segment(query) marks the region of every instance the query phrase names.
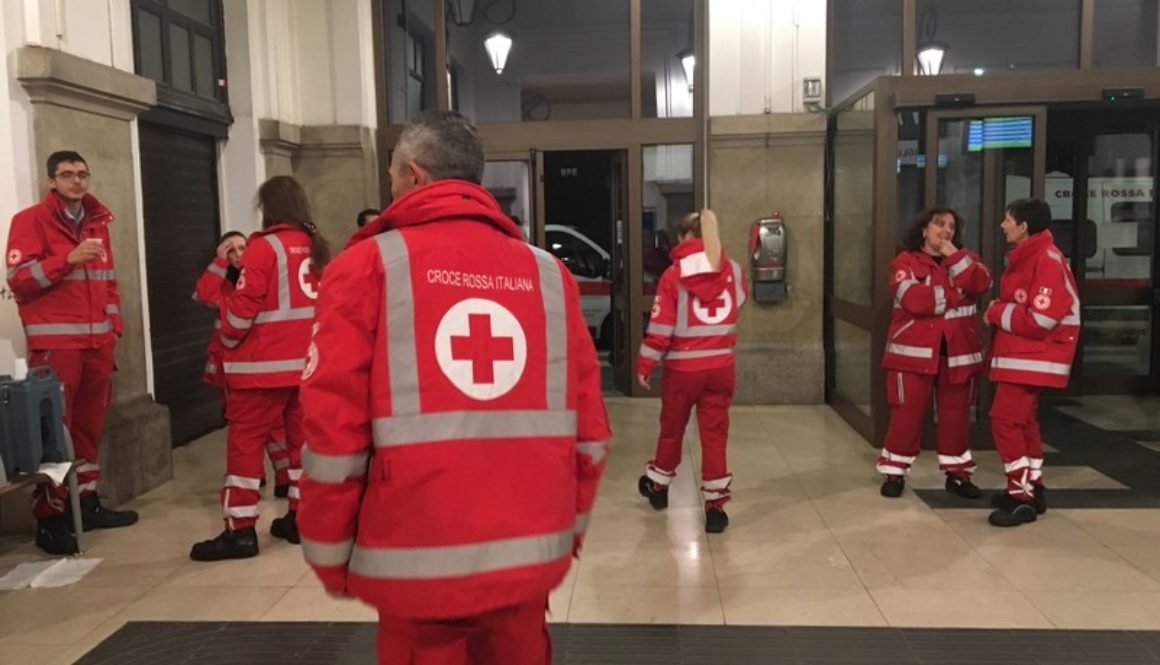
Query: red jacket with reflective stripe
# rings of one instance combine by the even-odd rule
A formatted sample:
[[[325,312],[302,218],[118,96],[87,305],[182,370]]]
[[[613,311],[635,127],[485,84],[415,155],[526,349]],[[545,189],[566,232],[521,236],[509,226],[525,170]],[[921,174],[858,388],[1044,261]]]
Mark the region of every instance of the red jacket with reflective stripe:
[[[365,226],[325,272],[315,333],[300,393],[306,432],[298,523],[305,555],[328,590],[351,593],[393,616],[416,618],[464,617],[525,602],[541,601],[565,576],[592,507],[610,436],[600,383],[600,369],[572,275],[551,253],[529,246],[486,189],[451,179],[420,187],[395,202],[377,221]]]
[[[203,381],[212,385],[221,387],[225,385],[225,380],[222,365],[224,348],[221,343],[218,332],[221,328],[222,309],[235,290],[235,285],[227,278],[229,267],[229,261],[216,256],[203,272],[196,283],[193,299],[213,309],[218,313],[218,317],[214,322],[215,331],[211,338],[207,351],[207,361],[203,375]]]
[[[279,224],[251,235],[242,259],[241,272],[235,290],[222,308],[219,340],[224,350],[223,365],[226,385],[233,389],[287,387],[298,386],[310,338],[319,281],[311,269],[309,255],[311,240],[307,233],[289,225]]]
[[[1068,384],[1081,324],[1080,303],[1071,269],[1061,251],[1055,246],[1051,232],[1045,230],[1031,236],[1008,252],[1008,265],[1001,278],[999,298],[990,304],[986,314],[986,322],[995,326],[992,342],[989,377],[992,381],[1048,387],[1063,388]]]
[[[7,245],[8,282],[15,295],[29,349],[81,349],[96,348],[113,342],[123,331],[108,225],[114,220],[109,210],[92,195],[86,195],[82,202],[84,217],[79,227],[66,217],[64,204],[55,192],[50,191],[41,202],[16,214],[12,220]],[[100,239],[105,250],[100,258],[76,266],[68,265],[67,255],[84,240]]]
[[[905,251],[898,254],[891,263],[891,287],[894,297],[893,313],[882,363],[883,367],[890,370],[932,375],[939,372],[943,338],[946,342],[949,378],[952,383],[963,383],[984,371],[983,354],[978,332],[977,299],[990,290],[994,279],[977,254],[961,249],[940,264],[923,251]]]
[[[639,352],[637,368],[638,375],[648,375],[663,357],[666,368],[681,371],[697,371],[730,366],[734,363],[734,350],[739,309],[746,301],[748,286],[741,267],[723,254],[718,272],[712,271],[701,239],[693,239],[680,244],[671,251],[672,265],[661,275],[648,327]]]

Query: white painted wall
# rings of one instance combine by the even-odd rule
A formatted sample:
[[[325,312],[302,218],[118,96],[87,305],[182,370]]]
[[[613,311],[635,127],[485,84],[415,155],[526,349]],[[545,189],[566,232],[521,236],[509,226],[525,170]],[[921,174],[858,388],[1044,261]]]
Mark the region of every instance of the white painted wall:
[[[801,83],[803,77],[825,78],[826,62],[826,3],[815,0],[713,0],[708,3],[709,43],[709,112],[711,116],[723,116],[804,111]]]
[[[5,32],[9,32],[9,25],[20,33],[19,45],[32,44],[55,48],[77,56],[126,71],[134,71],[133,57],[130,0],[5,0]],[[10,46],[17,42],[9,41]]]
[[[223,2],[225,14],[227,75],[231,109],[235,122],[230,128],[228,139],[219,143],[219,203],[221,207],[221,226],[223,231],[234,230],[246,233],[259,229],[260,223],[252,201],[260,183],[265,180],[265,162],[260,153],[255,96],[264,92],[262,85],[254,86],[255,81],[262,82],[255,72],[264,51],[255,51],[251,48],[254,36],[259,34],[250,13],[259,13],[255,3]]]

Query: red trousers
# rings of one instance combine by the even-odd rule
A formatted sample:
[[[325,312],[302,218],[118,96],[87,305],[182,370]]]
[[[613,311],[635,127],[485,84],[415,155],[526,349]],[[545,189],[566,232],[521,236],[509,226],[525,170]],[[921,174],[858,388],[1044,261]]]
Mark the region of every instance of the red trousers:
[[[50,366],[64,386],[63,396],[64,424],[72,439],[75,456],[80,462],[77,472],[81,496],[95,494],[100,475],[99,460],[99,447],[112,398],[111,376],[113,372],[115,344],[111,343],[98,348],[70,350],[59,349],[31,351],[29,366]],[[41,519],[67,512],[68,494],[67,485],[53,486],[47,482],[38,485],[34,498],[33,513],[36,518]]]
[[[1043,445],[1037,415],[1039,387],[1000,382],[996,384],[994,399],[990,411],[992,437],[1006,472],[1008,492],[1017,499],[1029,501],[1033,498],[1035,487],[1042,487]]]
[[[887,475],[906,475],[920,452],[922,433],[932,391],[936,393],[937,431],[937,448],[939,468],[950,476],[968,477],[976,467],[969,449],[969,421],[970,407],[976,398],[975,379],[959,384],[951,383],[948,378],[945,354],[938,375],[925,375],[908,372],[888,371],[886,375],[887,400],[891,407],[891,417],[883,448],[876,466],[878,472]]]
[[[735,368],[730,366],[692,372],[665,369],[663,375],[660,429],[655,456],[646,467],[646,475],[657,485],[667,487],[671,482],[680,463],[684,435],[692,409],[696,408],[701,447],[702,498],[708,505],[719,507],[731,498],[730,485],[732,477],[728,470],[726,451],[729,428],[729,412],[735,388]]]
[[[267,444],[281,428],[285,427],[288,459],[289,510],[296,511],[299,497],[297,484],[301,475],[302,413],[298,400],[298,387],[229,390],[227,402],[227,469],[221,500],[227,528],[233,530],[251,527],[258,521],[259,488],[264,472],[264,454]]]
[[[543,600],[461,619],[421,621],[395,618],[380,613],[378,636],[378,662],[382,665],[549,665],[551,661],[551,645],[545,617],[547,598]]]
[[[275,485],[282,486],[289,484],[289,450],[286,438],[285,427],[283,426],[274,432],[271,439],[266,445],[266,453],[275,472]],[[227,400],[227,390],[223,387],[219,387],[219,395],[223,408],[223,412],[225,412]]]

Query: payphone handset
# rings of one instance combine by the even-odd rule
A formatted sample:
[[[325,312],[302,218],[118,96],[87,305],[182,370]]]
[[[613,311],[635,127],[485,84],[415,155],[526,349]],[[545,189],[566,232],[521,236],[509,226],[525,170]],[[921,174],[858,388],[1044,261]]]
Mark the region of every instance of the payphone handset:
[[[784,301],[787,292],[786,274],[788,242],[785,224],[778,212],[773,212],[770,216],[756,220],[751,227],[749,242],[751,279],[755,302],[773,303]]]

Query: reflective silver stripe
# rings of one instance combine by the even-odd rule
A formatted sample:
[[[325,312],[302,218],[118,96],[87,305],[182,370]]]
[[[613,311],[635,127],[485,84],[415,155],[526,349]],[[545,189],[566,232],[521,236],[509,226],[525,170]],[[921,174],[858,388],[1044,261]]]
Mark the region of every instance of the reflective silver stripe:
[[[387,447],[450,441],[509,438],[575,437],[577,416],[574,411],[493,410],[489,411],[451,411],[375,418],[372,423],[375,447]]]
[[[223,486],[228,487],[258,491],[260,488],[261,479],[257,478],[249,478],[233,475],[227,475]]]
[[[945,314],[945,318],[949,320],[951,319],[964,318],[976,315],[977,313],[977,309],[976,305],[969,305],[948,309]]]
[[[240,340],[224,336],[220,336],[219,339],[222,345],[226,348],[231,349],[235,349],[240,344]]]
[[[703,481],[701,489],[706,490],[720,490],[727,489],[731,483],[733,477],[731,474],[723,477],[707,481]]]
[[[747,297],[741,277],[741,267],[737,262],[730,260],[732,265],[735,291],[737,297],[738,309],[745,304]]]
[[[689,315],[689,293],[682,287],[678,287],[678,297],[676,319],[676,325],[675,330],[678,334],[688,327]]]
[[[355,546],[350,558],[349,569],[351,573],[366,577],[384,579],[434,579],[465,576],[527,566],[547,564],[569,556],[572,550],[574,525],[570,525],[567,529],[553,533],[462,545],[435,547],[416,547],[396,548]]]
[[[975,364],[979,364],[983,362],[983,356],[981,352],[948,357],[948,367],[956,367],[967,366]]]
[[[220,330],[222,325],[220,319],[215,319],[214,321],[213,328],[216,330]]]
[[[1004,464],[1005,472],[1010,473],[1026,468],[1030,466],[1030,460],[1026,457],[1021,457],[1011,462]]]
[[[316,566],[327,567],[345,566],[350,559],[354,544],[353,540],[348,540],[338,543],[323,543],[302,537],[301,544],[304,556],[308,562]]]
[[[340,483],[353,478],[360,478],[366,475],[370,456],[368,452],[363,452],[350,455],[328,455],[316,453],[307,446],[302,450],[302,467],[306,474],[314,481],[325,483]]]
[[[288,451],[287,443],[280,441],[272,441],[267,444],[266,448],[270,451]]]
[[[415,340],[414,307],[411,270],[407,246],[403,237],[397,230],[376,235],[384,270],[385,290],[385,322],[387,334],[387,352],[392,412],[397,416],[418,414],[420,408],[419,381]]]
[[[1039,326],[1044,329],[1049,331],[1054,329],[1059,323],[1059,322],[1051,318],[1035,312],[1031,312],[1032,317]]]
[[[973,264],[973,260],[968,256],[964,256],[961,260],[957,262],[949,268],[948,272],[952,278],[956,278],[969,268]]]
[[[647,329],[647,334],[668,337],[672,336],[674,332],[674,327],[670,325],[660,324],[650,322],[650,323]]]
[[[901,306],[902,301],[906,293],[910,288],[919,283],[916,279],[908,279],[901,282],[897,288],[895,298],[896,305]]]
[[[880,455],[883,460],[909,465],[914,463],[918,457],[914,456],[907,456],[895,454],[884,448]]]
[[[235,315],[231,311],[227,309],[226,316],[227,321],[233,328],[241,330],[246,330],[251,328],[253,324],[253,319],[243,319]]]
[[[679,360],[696,359],[721,356],[732,356],[735,352],[731,349],[709,349],[707,350],[671,351],[667,354],[667,359],[672,360]]]
[[[945,313],[947,303],[946,302],[945,289],[941,286],[937,286],[933,289],[935,300],[935,309],[934,313],[937,315],[941,315]]]
[[[120,314],[119,308],[117,304],[107,304],[105,310],[106,314]]]
[[[257,505],[251,506],[235,506],[227,507],[224,511],[227,517],[238,518],[246,518],[253,517],[255,518],[259,516],[259,510]]]
[[[54,324],[33,324],[24,327],[27,336],[48,335],[91,334],[101,334],[111,332],[113,328],[111,321],[107,320],[100,323]]]
[[[220,277],[224,278],[228,275],[226,269],[219,266],[213,263],[212,263],[205,269],[209,272]]]
[[[906,345],[893,343],[889,343],[887,347],[887,351],[892,354],[915,358],[928,359],[933,358],[933,351],[931,348]]]
[[[737,326],[730,324],[728,325],[708,325],[688,326],[677,333],[677,336],[684,337],[714,337],[736,333],[735,332]]]
[[[274,322],[297,320],[310,319],[314,318],[315,309],[312,305],[308,307],[294,308],[283,310],[265,311],[258,314],[254,319],[254,323],[259,324]]]
[[[300,499],[300,491],[298,485],[291,485],[287,491],[287,498],[296,500]]]
[[[544,308],[547,361],[546,372],[546,402],[548,411],[559,411],[566,408],[567,396],[567,350],[568,342],[567,319],[563,281],[559,263],[553,255],[541,249],[528,245],[538,262],[541,294]]]
[[[35,261],[29,265],[30,272],[37,283],[43,290],[52,286],[52,282],[48,280],[44,272],[43,267],[40,261]]]
[[[1000,324],[1002,329],[1007,332],[1012,332],[1012,325],[1011,321],[1015,305],[1014,303],[1006,303],[1002,314]]]
[[[641,345],[639,354],[644,357],[654,360],[660,360],[662,357],[662,352],[643,344]]]
[[[296,360],[261,361],[245,362],[224,362],[224,371],[228,374],[255,374],[296,371],[301,372],[305,367],[305,358]]]
[[[1069,376],[1071,368],[1069,364],[1016,358],[994,357],[990,366],[995,369],[1004,369],[1033,372],[1056,375]]]
[[[115,281],[115,271],[104,269],[74,269],[62,279],[66,281],[81,281],[85,280],[98,281]]]
[[[903,332],[913,325],[917,321],[911,320],[899,328],[891,338],[891,339],[895,339],[900,336]]]
[[[582,534],[586,532],[590,521],[590,513],[579,513],[576,517],[573,529],[576,534]]]
[[[594,463],[600,463],[606,456],[608,452],[608,442],[577,442],[576,447],[577,453],[586,455],[590,457]]]
[[[1062,319],[1061,323],[1065,325],[1080,326],[1082,322],[1080,316],[1073,314],[1069,314]]]
[[[284,246],[276,234],[270,234],[263,237],[269,242],[275,253],[277,262],[278,282],[278,310],[288,310],[291,308],[288,260]]]
[[[896,378],[896,382],[897,392],[899,404],[905,404],[905,398],[904,383],[902,375],[899,371],[895,373]]]
[[[973,460],[969,450],[960,456],[944,455],[940,454],[937,456],[937,460],[940,465],[962,465],[971,464]]]

